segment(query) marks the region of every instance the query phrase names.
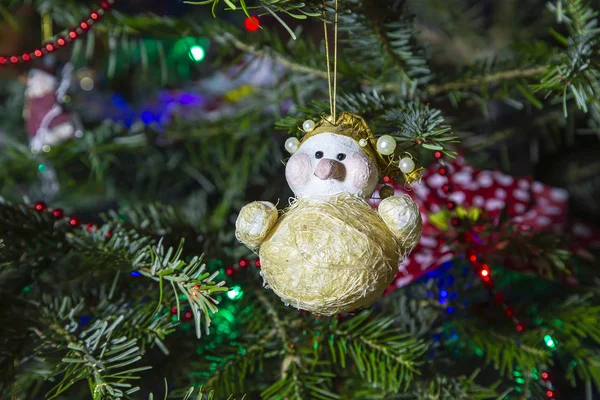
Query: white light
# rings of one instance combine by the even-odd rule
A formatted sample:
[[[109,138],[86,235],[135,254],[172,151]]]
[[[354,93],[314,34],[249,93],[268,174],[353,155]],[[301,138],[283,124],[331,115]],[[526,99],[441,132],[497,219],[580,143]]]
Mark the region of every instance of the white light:
[[[91,91],[94,87],[94,81],[89,77],[83,77],[80,81],[80,86],[83,90],[87,91]]]

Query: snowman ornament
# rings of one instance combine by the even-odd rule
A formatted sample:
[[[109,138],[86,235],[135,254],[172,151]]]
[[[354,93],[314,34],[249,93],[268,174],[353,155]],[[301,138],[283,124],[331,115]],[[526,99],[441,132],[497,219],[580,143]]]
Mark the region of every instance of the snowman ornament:
[[[254,251],[258,250],[261,263],[261,272],[266,286],[270,287],[286,304],[321,315],[332,315],[368,307],[380,296],[396,275],[399,264],[417,244],[420,238],[422,225],[421,215],[415,202],[407,195],[385,197],[375,211],[368,203],[382,176],[408,171],[407,161],[394,162],[395,140],[389,136],[375,137],[363,119],[351,113],[344,113],[334,121],[330,116],[318,122],[306,121],[302,127],[306,133],[302,139],[289,138],[285,147],[292,155],[286,165],[286,179],[296,197],[280,216],[274,204],[262,201],[250,203],[242,208],[236,222],[236,238]]]

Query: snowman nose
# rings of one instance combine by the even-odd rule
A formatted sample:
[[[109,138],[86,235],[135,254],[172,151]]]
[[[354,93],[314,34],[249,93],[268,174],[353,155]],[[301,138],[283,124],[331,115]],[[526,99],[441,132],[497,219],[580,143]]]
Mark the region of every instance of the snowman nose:
[[[322,180],[333,179],[339,179],[343,178],[345,173],[345,169],[343,164],[335,160],[331,159],[323,159],[319,161],[319,162],[314,173],[318,178]]]

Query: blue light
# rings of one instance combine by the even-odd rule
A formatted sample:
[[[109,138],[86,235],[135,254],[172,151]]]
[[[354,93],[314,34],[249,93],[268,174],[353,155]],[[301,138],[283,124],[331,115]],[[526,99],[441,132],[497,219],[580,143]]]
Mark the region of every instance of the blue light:
[[[137,271],[132,271],[130,272],[131,276],[138,277],[142,275]]]
[[[126,109],[128,106],[127,102],[123,97],[116,93],[111,96],[111,102],[117,107],[121,109]]]
[[[155,118],[153,114],[149,111],[144,111],[143,113],[142,111],[141,118],[142,122],[147,125],[152,124],[154,121],[155,123]]]
[[[433,292],[429,291],[428,290],[427,295],[430,299],[432,297],[432,293]]]
[[[179,97],[179,103],[182,105],[191,105],[196,103],[200,100],[199,96],[196,96],[190,93],[182,93]]]
[[[440,296],[442,297],[446,297],[448,296],[448,292],[445,290],[441,290],[440,292]]]
[[[447,313],[452,314],[454,312],[454,308],[452,307],[448,307],[446,310]]]
[[[85,327],[89,324],[91,317],[90,315],[84,315],[79,318],[79,327]]]
[[[439,300],[440,304],[444,305],[445,304],[447,303],[447,299],[445,298],[440,298]]]

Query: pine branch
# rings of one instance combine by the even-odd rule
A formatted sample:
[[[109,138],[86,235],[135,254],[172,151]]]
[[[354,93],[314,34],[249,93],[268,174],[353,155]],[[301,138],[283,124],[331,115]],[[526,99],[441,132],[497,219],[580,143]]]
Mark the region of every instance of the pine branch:
[[[329,350],[329,355],[334,363],[338,363],[343,369],[347,364],[346,358],[350,357],[354,362],[362,378],[393,391],[407,388],[412,380],[414,375],[419,373],[418,369],[420,356],[426,351],[427,347],[423,342],[409,334],[398,333],[397,329],[393,327],[393,319],[380,316],[376,317],[367,311],[359,314],[338,325],[332,324],[329,337],[317,338],[318,341],[327,340],[327,346],[323,343],[323,347]]]
[[[117,257],[121,262],[115,266],[125,266],[144,276],[159,282],[161,299],[164,283],[169,283],[173,291],[172,295],[177,299],[180,292],[188,301],[194,316],[197,338],[201,337],[201,326],[203,322],[207,335],[211,322],[210,314],[217,312],[217,306],[218,302],[213,295],[227,291],[223,281],[217,283],[213,281],[219,272],[209,273],[206,269],[206,265],[202,263],[202,257],[195,256],[187,262],[181,259],[183,250],[183,240],[177,249],[163,247],[161,239],[156,245],[148,246],[141,246],[136,233],[133,237],[134,241],[133,247],[129,238],[120,231],[107,240],[106,233],[102,230],[90,232],[84,232],[78,236],[74,235],[69,236],[74,248],[91,259],[99,256],[103,258],[110,257]]]
[[[509,336],[496,332],[491,332],[476,325],[472,322],[454,320],[453,325],[457,330],[458,335],[465,337],[474,354],[480,353],[484,355],[486,363],[492,363],[494,368],[498,369],[501,375],[511,374],[516,366],[520,366],[523,370],[530,371],[540,365],[553,365],[551,354],[548,350],[544,348],[539,332],[533,331],[527,331],[516,336]]]
[[[42,357],[48,352],[61,354],[62,359],[50,376],[62,379],[46,396],[50,399],[60,396],[73,385],[82,380],[88,380],[92,398],[101,399],[107,396],[121,397],[135,392],[140,389],[129,382],[140,378],[135,374],[151,367],[130,367],[141,359],[142,354],[136,338],[129,338],[118,333],[120,324],[124,321],[124,315],[112,316],[97,320],[88,328],[77,334],[79,313],[83,310],[83,302],[73,303],[70,298],[64,298],[61,302],[48,300],[42,309],[47,329],[37,332],[42,344],[37,350]]]
[[[522,78],[538,77],[544,74],[549,69],[545,66],[538,66],[529,68],[495,72],[490,74],[477,76],[456,81],[437,85],[435,84],[429,85],[424,88],[424,91],[429,95],[433,96],[452,91],[466,89],[486,85],[493,83],[499,83],[506,80],[512,80]],[[393,90],[393,87],[386,87],[386,90]]]

